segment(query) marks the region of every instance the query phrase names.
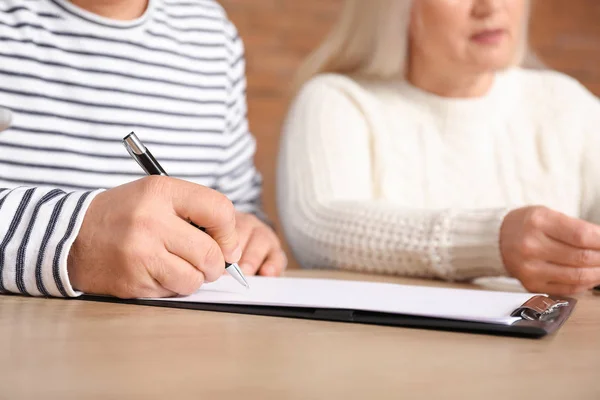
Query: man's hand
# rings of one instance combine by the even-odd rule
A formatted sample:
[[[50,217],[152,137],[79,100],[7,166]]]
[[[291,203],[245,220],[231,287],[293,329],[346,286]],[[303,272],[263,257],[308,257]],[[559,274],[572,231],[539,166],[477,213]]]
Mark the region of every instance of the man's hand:
[[[101,193],[94,199],[86,213],[81,229],[70,251],[68,263],[69,278],[73,287],[86,293],[112,295],[124,298],[147,297],[162,297],[193,294],[204,283],[216,280],[224,273],[225,261],[232,263],[240,261],[241,249],[235,227],[235,211],[231,202],[224,196],[213,190],[191,183],[167,177],[151,176]],[[206,228],[207,234],[192,226],[189,221]]]
[[[253,215],[242,213],[238,213],[236,218],[237,226],[237,230],[243,252],[239,264],[244,273],[250,275],[259,274],[263,276],[279,276],[285,269],[287,265],[287,259],[279,241],[276,235],[271,228],[266,225]]]

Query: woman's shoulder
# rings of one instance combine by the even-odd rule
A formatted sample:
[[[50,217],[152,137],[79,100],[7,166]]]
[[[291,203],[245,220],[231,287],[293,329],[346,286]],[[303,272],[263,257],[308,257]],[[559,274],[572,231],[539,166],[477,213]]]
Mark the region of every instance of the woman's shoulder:
[[[329,91],[333,93],[337,92],[345,95],[354,94],[362,94],[366,93],[364,87],[356,80],[350,76],[336,73],[323,73],[315,76],[310,79],[301,86],[299,93],[303,93],[324,92]]]
[[[589,104],[592,101],[597,101],[596,97],[582,84],[574,78],[566,74],[552,70],[535,70],[516,68],[506,72],[506,79],[510,80],[526,99],[536,99],[540,104],[547,103],[576,104],[581,102]]]
[[[317,103],[325,107],[342,105],[347,108],[357,109],[362,111],[371,110],[378,107],[381,101],[385,101],[383,94],[386,91],[380,87],[383,85],[361,79],[356,79],[350,76],[336,73],[324,73],[315,76],[302,85],[296,96],[297,99],[307,101],[313,104]]]

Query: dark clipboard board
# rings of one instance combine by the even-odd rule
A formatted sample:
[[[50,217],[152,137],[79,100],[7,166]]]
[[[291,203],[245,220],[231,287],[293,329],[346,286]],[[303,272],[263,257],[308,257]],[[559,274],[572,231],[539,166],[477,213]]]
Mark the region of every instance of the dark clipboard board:
[[[556,332],[570,316],[577,302],[577,299],[547,297],[556,302],[562,302],[563,306],[555,310],[550,314],[529,320],[523,319],[511,325],[506,325],[417,316],[400,314],[369,312],[356,310],[265,306],[226,304],[182,302],[176,302],[160,300],[146,300],[142,299],[124,300],[108,297],[86,295],[79,298],[83,300],[171,308],[265,316],[341,322],[367,324],[460,332],[531,338],[540,338]]]

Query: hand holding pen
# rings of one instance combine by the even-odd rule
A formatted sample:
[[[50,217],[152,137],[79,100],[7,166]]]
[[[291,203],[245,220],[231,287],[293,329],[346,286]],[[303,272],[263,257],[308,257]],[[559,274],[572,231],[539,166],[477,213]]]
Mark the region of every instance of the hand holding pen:
[[[132,157],[148,175],[169,176],[166,172],[150,152],[133,132],[123,138],[123,142],[127,150]],[[233,263],[226,263],[225,267],[232,277],[238,281],[242,285],[248,288],[249,286],[241,270],[237,264]],[[191,225],[205,233],[207,232],[205,228],[198,226],[194,221],[190,221]]]
[[[73,288],[89,294],[111,295],[123,298],[152,297],[166,297],[191,294],[197,291],[204,282],[211,282],[220,278],[225,271],[225,262],[238,262],[241,256],[241,249],[235,222],[235,209],[227,198],[214,190],[192,183],[168,177],[151,176],[102,192],[95,197],[87,209],[81,227],[68,255],[68,275]],[[189,224],[188,219],[210,228],[207,234]]]

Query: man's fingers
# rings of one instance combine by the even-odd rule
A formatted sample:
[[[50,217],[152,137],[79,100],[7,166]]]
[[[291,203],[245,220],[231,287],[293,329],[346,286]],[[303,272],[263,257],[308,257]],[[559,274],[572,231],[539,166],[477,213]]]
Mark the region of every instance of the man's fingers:
[[[176,217],[171,217],[167,222],[163,234],[163,239],[167,251],[186,261],[193,267],[202,272],[207,282],[212,282],[218,279],[224,273],[225,265],[225,260],[218,244],[207,234],[181,219]]]
[[[150,272],[159,284],[166,289],[180,295],[190,295],[196,292],[205,281],[204,274],[186,261],[171,253],[165,252],[161,257],[161,263],[150,266]]]
[[[245,250],[251,237],[253,232],[256,227],[256,225],[252,223],[248,223],[247,217],[242,215],[237,217],[236,222],[236,227],[238,235],[240,242],[240,247]],[[244,251],[242,251],[242,259],[243,257]]]
[[[272,248],[274,243],[266,232],[262,229],[254,229],[251,234],[249,239],[244,249],[242,257],[239,264],[243,271],[245,273],[253,275],[260,269]]]
[[[176,293],[165,288],[153,277],[149,274],[145,276],[138,276],[138,279],[134,281],[131,280],[121,279],[116,280],[115,285],[109,293],[123,299],[142,298],[162,298],[175,296]]]
[[[235,224],[235,210],[233,204],[223,195],[212,189],[188,182],[168,177],[169,181],[167,191],[172,203],[173,210],[180,218],[193,222],[197,225],[206,229],[207,233],[219,244],[226,261],[231,263],[238,262],[241,255],[241,250]],[[156,177],[164,180],[164,177]],[[158,186],[162,185],[159,180]]]
[[[240,248],[245,249],[249,240],[250,240],[254,227],[252,224],[242,223],[238,218],[237,223],[237,231],[240,242]],[[246,274],[251,274],[251,272],[246,271],[242,268],[243,272],[248,273]],[[243,258],[244,251],[242,251],[242,256]],[[243,262],[240,260],[239,265]],[[228,273],[225,270],[224,274]],[[250,266],[246,268],[251,269]],[[252,272],[253,275],[256,272]]]
[[[260,276],[280,276],[283,272],[287,266],[288,261],[284,251],[279,248],[276,248],[271,251],[259,271]]]
[[[600,250],[588,249],[575,247],[548,237],[543,240],[544,243],[540,246],[540,257],[544,260],[554,264],[571,266],[574,267],[600,267]]]
[[[547,235],[557,240],[572,246],[587,249],[600,250],[600,226],[578,219],[570,217],[564,214],[547,210],[547,218],[540,217],[538,223]]]

